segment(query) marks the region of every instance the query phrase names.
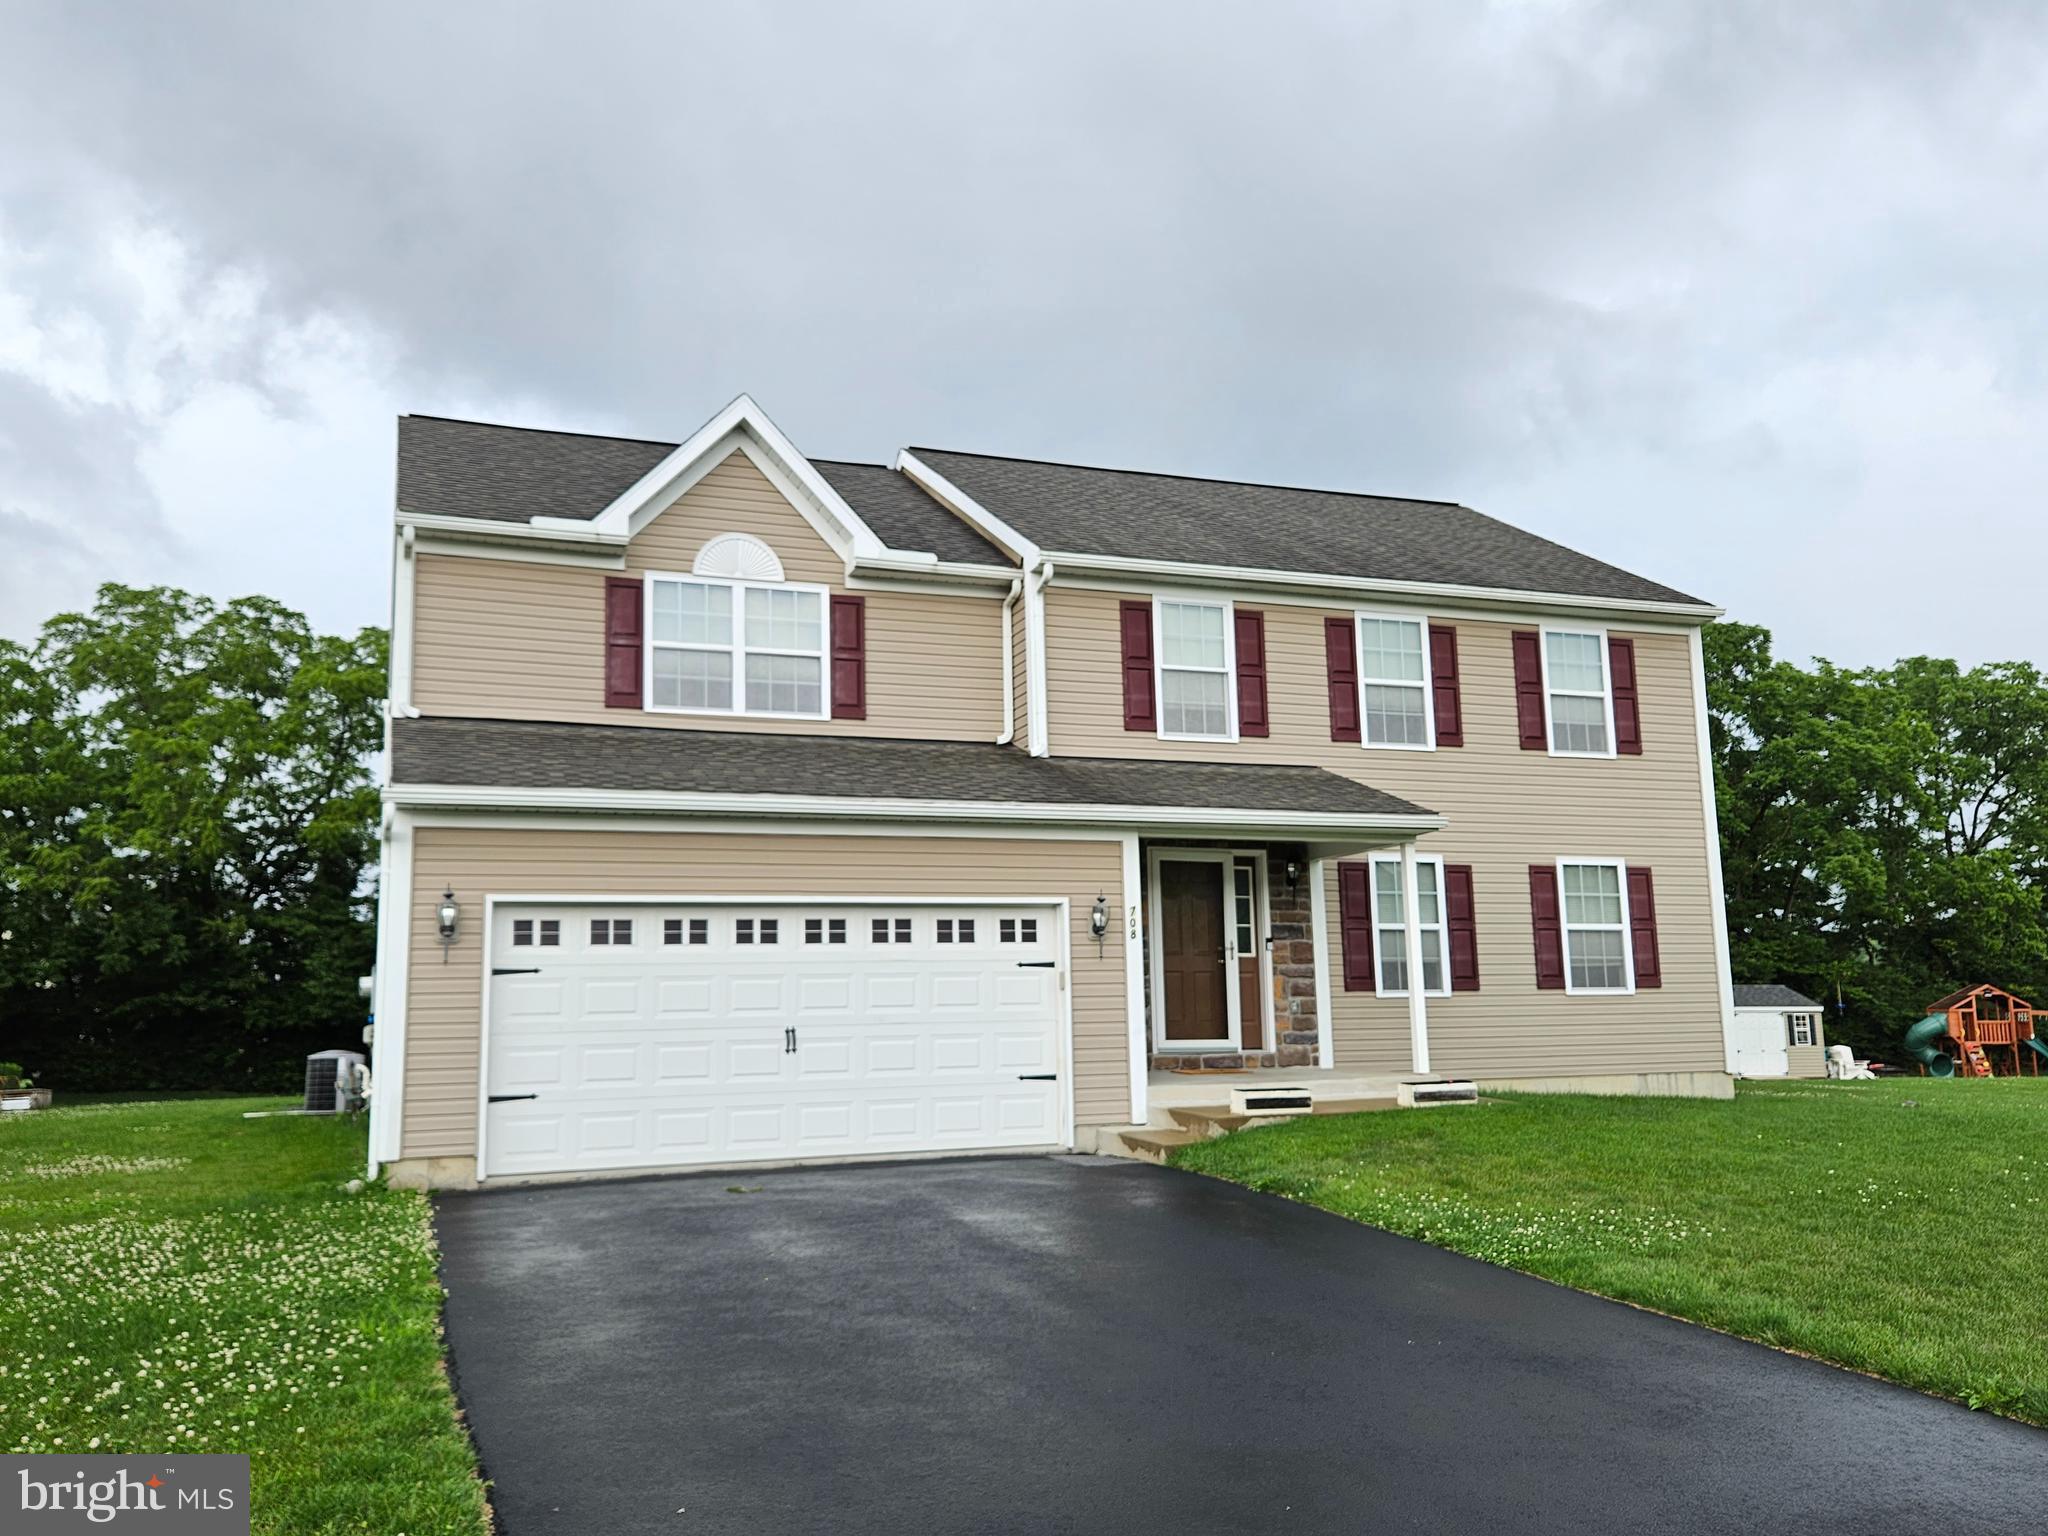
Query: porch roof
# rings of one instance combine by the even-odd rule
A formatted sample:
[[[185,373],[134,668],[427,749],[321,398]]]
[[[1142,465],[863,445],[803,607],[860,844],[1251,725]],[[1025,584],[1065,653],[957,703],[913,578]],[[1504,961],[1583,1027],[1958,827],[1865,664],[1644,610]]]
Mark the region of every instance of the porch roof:
[[[888,808],[938,819],[1131,821],[1148,827],[1169,824],[1185,811],[1194,824],[1262,829],[1273,835],[1382,829],[1407,836],[1442,825],[1441,816],[1403,799],[1316,766],[1031,756],[1017,747],[988,744],[439,717],[393,720],[388,797],[398,804],[498,804],[560,809],[795,810],[804,803],[848,815]]]

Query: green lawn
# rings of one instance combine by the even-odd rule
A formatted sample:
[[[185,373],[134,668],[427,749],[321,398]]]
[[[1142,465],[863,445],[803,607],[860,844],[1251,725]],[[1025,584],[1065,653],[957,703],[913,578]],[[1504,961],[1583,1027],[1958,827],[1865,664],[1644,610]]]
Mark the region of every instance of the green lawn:
[[[1175,1163],[1570,1285],[1687,1318],[2044,1425],[2048,1413],[2048,1080],[1892,1080],[1883,1082],[1743,1084],[1735,1102],[1511,1095],[1476,1106],[1310,1118],[1253,1129],[1181,1150]]]
[[[214,1098],[91,1103],[43,1112],[0,1114],[0,1452],[248,1452],[252,1459],[254,1529],[268,1533],[480,1536],[487,1528],[484,1493],[441,1366],[438,1284],[426,1202],[419,1194],[343,1188],[364,1166],[364,1125],[330,1118],[242,1119],[245,1109],[282,1107],[277,1100]]]

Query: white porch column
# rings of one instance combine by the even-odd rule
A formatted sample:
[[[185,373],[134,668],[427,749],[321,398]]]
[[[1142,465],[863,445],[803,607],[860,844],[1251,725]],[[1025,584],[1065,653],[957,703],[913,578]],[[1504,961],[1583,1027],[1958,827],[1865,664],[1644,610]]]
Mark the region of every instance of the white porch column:
[[[1415,841],[1401,843],[1402,905],[1413,1073],[1430,1074],[1424,975]]]
[[[1335,1066],[1332,1007],[1331,958],[1326,901],[1325,859],[1318,857],[1310,859],[1308,867],[1312,950],[1314,972],[1318,1069],[1332,1070]]]

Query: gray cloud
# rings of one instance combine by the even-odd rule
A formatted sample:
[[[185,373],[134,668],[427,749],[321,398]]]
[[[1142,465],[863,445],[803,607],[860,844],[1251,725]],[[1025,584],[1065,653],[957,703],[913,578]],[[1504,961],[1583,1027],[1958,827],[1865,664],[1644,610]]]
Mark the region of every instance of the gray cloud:
[[[0,371],[45,394],[0,393],[0,469],[25,475],[22,445],[51,444],[34,488],[0,502],[45,524],[92,502],[114,575],[169,539],[176,577],[219,592],[259,582],[331,623],[379,620],[390,412],[434,409],[649,435],[681,433],[744,387],[814,452],[876,458],[905,441],[1454,497],[1725,603],[1779,630],[1786,648],[1869,662],[1911,650],[2048,659],[2039,625],[1923,601],[1929,579],[1966,580],[1987,546],[2026,566],[2048,556],[2033,508],[2048,477],[2048,314],[2038,276],[2048,252],[2048,28],[2032,5],[1709,5],[581,7],[577,5],[9,6],[0,16],[0,202],[0,268]],[[90,403],[63,393],[47,342],[30,365],[8,351],[7,295],[44,331],[73,310],[104,335],[111,383]],[[0,589],[0,627],[20,631],[65,597],[33,583]],[[289,497],[298,550],[251,553],[249,532],[266,504]],[[136,231],[175,250],[176,282],[136,276]]]

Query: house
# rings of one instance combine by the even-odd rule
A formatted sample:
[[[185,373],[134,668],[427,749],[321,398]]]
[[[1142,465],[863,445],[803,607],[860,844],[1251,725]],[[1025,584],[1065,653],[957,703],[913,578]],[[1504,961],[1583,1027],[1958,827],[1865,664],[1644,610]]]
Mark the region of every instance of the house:
[[[1734,985],[1734,1019],[1731,1035],[1732,1068],[1739,1076],[1817,1078],[1828,1076],[1822,1026],[1823,1005],[1781,984],[1749,985]]]
[[[1337,1096],[1432,1073],[1535,1088],[1727,1096],[1730,994],[1698,631],[1719,609],[1460,506],[906,448],[889,465],[810,460],[744,396],[678,445],[409,416],[400,423],[371,1157],[403,1182],[440,1185],[619,1169],[1102,1145],[1186,1097],[1189,1071],[1239,1067]]]

